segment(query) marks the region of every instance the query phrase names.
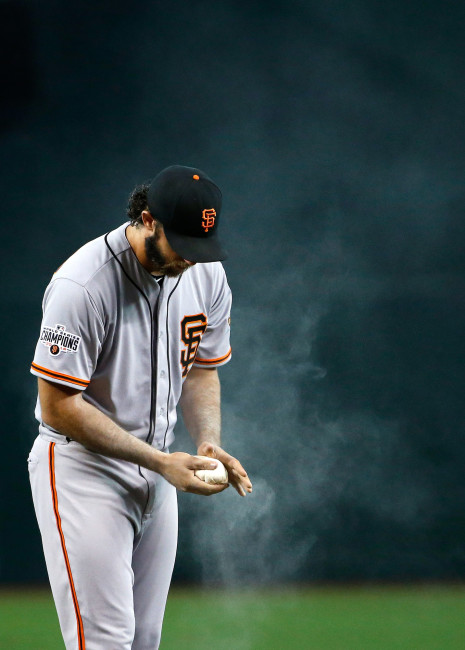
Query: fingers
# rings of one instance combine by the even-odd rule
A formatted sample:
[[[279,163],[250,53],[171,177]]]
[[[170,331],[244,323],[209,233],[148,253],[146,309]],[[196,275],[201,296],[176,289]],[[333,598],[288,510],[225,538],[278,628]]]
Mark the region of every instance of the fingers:
[[[209,460],[196,457],[197,456],[192,456],[188,464],[189,469],[193,469],[194,471],[202,469],[207,470],[215,469],[217,466],[217,462],[213,459]]]
[[[246,496],[246,493],[252,493],[252,484],[245,470],[239,461],[225,451],[220,447],[211,443],[202,443],[198,450],[199,455],[210,456],[219,460],[224,464],[228,472],[230,484],[234,487],[240,496]]]
[[[176,452],[169,457],[172,463],[176,460],[178,469],[169,480],[180,490],[206,496],[218,493],[227,488],[229,484],[208,484],[194,475],[194,471],[214,469],[217,465],[215,458],[224,464],[228,472],[229,482],[235,489],[239,495],[243,497],[252,492],[252,484],[244,468],[238,460],[226,452],[220,447],[211,443],[203,443],[199,446],[198,454],[212,458],[200,458],[182,453]]]
[[[178,489],[183,492],[195,493],[200,495],[209,496],[220,492],[227,488],[229,484],[208,484],[195,476],[194,472],[198,470],[213,469],[217,466],[217,462],[213,459],[200,459],[181,452],[174,452],[173,454],[167,455],[165,460],[164,477]]]
[[[244,497],[248,493],[252,493],[253,488],[251,483],[248,477],[245,479],[241,477],[240,478],[236,477],[232,478],[230,473],[230,482],[236,490],[240,496]]]
[[[197,477],[194,477],[192,483],[187,487],[185,491],[187,492],[205,496],[210,496],[218,493],[223,491],[229,487],[228,483],[224,484],[208,484],[203,481]]]
[[[222,454],[217,454],[218,459],[222,461],[228,472],[230,482],[236,490],[240,496],[246,496],[246,493],[252,493],[252,484],[245,470],[239,461],[225,452]]]
[[[232,457],[230,461],[222,461],[225,465],[228,472],[229,480],[240,496],[246,496],[246,493],[252,493],[252,484],[246,472],[238,460]]]

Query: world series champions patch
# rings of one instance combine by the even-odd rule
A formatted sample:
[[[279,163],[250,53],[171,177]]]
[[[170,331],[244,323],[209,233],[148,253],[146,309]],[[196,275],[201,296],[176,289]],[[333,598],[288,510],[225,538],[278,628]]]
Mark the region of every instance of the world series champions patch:
[[[43,326],[41,332],[39,340],[42,344],[49,348],[49,352],[52,356],[56,356],[63,352],[64,353],[76,353],[79,347],[81,337],[70,332],[66,331],[66,327],[58,323],[55,327]]]

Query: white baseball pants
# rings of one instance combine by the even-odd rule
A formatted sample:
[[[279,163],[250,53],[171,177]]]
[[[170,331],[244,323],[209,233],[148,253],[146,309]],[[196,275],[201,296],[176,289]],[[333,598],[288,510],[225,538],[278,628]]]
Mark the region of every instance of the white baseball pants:
[[[33,499],[42,539],[47,568],[66,650],[155,650],[159,647],[164,611],[175,559],[177,539],[177,497],[175,488],[159,475],[127,462],[109,458],[90,452],[77,442],[68,442],[65,437],[51,433],[38,435],[29,456],[28,463]]]

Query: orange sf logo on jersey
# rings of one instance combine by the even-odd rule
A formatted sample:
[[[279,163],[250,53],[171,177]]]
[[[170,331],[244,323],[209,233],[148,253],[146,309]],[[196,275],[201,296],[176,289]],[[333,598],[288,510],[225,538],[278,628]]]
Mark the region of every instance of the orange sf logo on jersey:
[[[205,314],[202,313],[198,314],[185,316],[181,322],[181,338],[187,349],[181,351],[180,363],[183,369],[182,376],[186,377],[192,364],[194,363],[198,347],[201,341],[203,335],[207,327],[207,318]]]
[[[202,225],[206,233],[209,229],[214,227],[215,221],[216,213],[215,209],[211,208],[212,209],[204,209],[202,213]]]

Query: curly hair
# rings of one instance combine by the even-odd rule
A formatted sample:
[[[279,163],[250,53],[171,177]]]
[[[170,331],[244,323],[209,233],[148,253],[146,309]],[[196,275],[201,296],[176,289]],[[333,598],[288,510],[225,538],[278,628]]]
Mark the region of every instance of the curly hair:
[[[147,194],[149,187],[149,183],[144,183],[135,187],[128,199],[127,215],[132,225],[136,227],[142,225],[141,212],[148,209],[147,200]]]

